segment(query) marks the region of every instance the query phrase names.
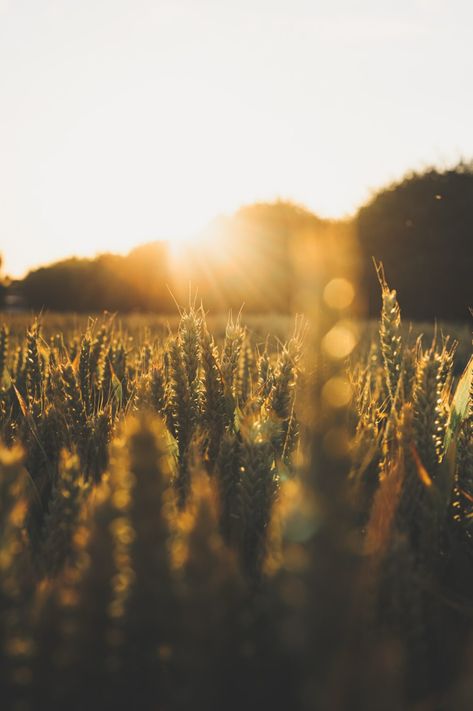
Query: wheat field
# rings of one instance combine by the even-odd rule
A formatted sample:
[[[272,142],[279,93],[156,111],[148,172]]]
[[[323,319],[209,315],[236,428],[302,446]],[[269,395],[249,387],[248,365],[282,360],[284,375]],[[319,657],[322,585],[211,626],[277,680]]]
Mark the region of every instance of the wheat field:
[[[471,696],[473,589],[473,394],[471,361],[465,366],[464,342],[458,367],[457,343],[440,333],[423,338],[403,329],[397,295],[383,280],[381,321],[347,357],[330,359],[333,329],[317,346],[304,319],[269,321],[276,333],[265,334],[266,319],[247,327],[240,316],[229,318],[225,326],[207,319],[203,309],[190,305],[170,324],[143,318],[131,325],[108,316],[86,321],[70,317],[7,317],[0,333],[0,657],[0,697],[4,709],[361,709],[468,709]]]

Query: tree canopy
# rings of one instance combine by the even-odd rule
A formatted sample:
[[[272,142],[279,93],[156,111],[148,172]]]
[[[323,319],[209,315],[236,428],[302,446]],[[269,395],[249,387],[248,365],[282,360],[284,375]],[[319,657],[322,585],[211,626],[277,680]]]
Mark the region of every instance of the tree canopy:
[[[473,303],[471,276],[473,265],[473,165],[462,163],[455,168],[443,171],[431,168],[422,173],[411,173],[399,182],[379,191],[351,220],[338,222],[321,219],[304,208],[289,202],[261,203],[243,207],[232,216],[217,218],[207,229],[208,242],[186,246],[176,262],[167,242],[153,242],[137,247],[125,256],[105,254],[93,259],[68,259],[30,272],[22,283],[23,293],[30,307],[83,311],[154,311],[166,313],[175,311],[174,297],[182,303],[188,298],[189,290],[197,291],[208,308],[215,310],[238,309],[243,302],[247,311],[287,313],[299,307],[296,301],[298,264],[304,262],[308,249],[315,249],[323,259],[325,245],[337,242],[341,257],[352,250],[352,236],[357,238],[362,276],[361,287],[367,297],[369,313],[374,316],[379,312],[380,292],[372,259],[382,260],[389,283],[397,290],[406,318],[465,320]]]
[[[406,176],[404,180],[377,193],[369,203],[360,209],[355,219],[371,313],[379,312],[379,287],[370,261],[371,257],[382,261],[390,284],[397,289],[405,315],[414,319],[426,319],[439,318],[464,320],[468,315],[468,307],[473,305],[472,273],[473,267],[473,165],[461,163],[455,168],[443,171],[430,169],[421,174],[415,173]]]

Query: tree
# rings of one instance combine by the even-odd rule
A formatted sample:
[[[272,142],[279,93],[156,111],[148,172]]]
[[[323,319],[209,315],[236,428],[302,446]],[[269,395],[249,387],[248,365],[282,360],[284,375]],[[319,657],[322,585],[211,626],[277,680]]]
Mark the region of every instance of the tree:
[[[473,165],[461,163],[453,169],[444,171],[430,169],[421,174],[411,173],[400,182],[378,192],[368,204],[359,210],[355,220],[362,257],[371,316],[379,312],[379,287],[371,260],[372,256],[383,262],[388,280],[397,289],[404,314],[410,318],[422,320],[436,318],[463,320],[468,317],[468,307],[473,304],[473,292],[471,288],[471,275],[473,264]]]

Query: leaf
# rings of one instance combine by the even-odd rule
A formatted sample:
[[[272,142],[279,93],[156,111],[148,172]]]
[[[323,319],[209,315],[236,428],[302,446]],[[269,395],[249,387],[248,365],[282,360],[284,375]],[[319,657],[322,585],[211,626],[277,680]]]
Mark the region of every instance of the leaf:
[[[81,351],[80,353],[80,348],[79,348],[76,355],[74,359],[71,363],[74,373],[77,374],[79,369],[80,359]]]
[[[454,446],[451,450],[439,465],[436,481],[434,482],[423,464],[415,446],[412,443],[410,450],[415,464],[419,478],[422,483],[429,492],[437,509],[444,512],[450,501],[454,477],[455,465]]]
[[[411,453],[415,462],[419,478],[424,485],[428,488],[432,486],[432,480],[429,474],[425,468],[422,462],[415,446],[411,444]]]
[[[404,458],[397,454],[388,461],[388,468],[375,494],[366,531],[365,542],[365,554],[380,553],[386,549],[391,539],[391,533],[402,492],[405,476],[405,467]]]
[[[123,391],[122,384],[115,372],[111,363],[110,364],[111,376],[112,397],[117,403],[120,408],[122,407],[123,395]]]
[[[460,488],[459,491],[459,493],[471,503],[473,503],[473,497],[470,493],[465,490]],[[469,515],[473,517],[473,513]]]
[[[23,416],[26,417],[28,416],[28,409],[23,397],[15,385],[16,384],[13,384],[13,388],[18,400]]]
[[[469,361],[459,381],[453,398],[448,425],[446,430],[444,446],[444,451],[447,451],[461,424],[467,414],[471,393],[473,377],[473,355]]]

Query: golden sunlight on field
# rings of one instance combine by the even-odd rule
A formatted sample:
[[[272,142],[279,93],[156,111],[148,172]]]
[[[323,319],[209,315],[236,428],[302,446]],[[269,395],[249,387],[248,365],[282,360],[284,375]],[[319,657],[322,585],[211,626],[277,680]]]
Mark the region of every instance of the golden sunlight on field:
[[[0,711],[469,711],[473,709],[473,357],[471,353],[473,190],[473,105],[468,90],[473,65],[472,0],[318,0],[80,0],[0,0]]]

